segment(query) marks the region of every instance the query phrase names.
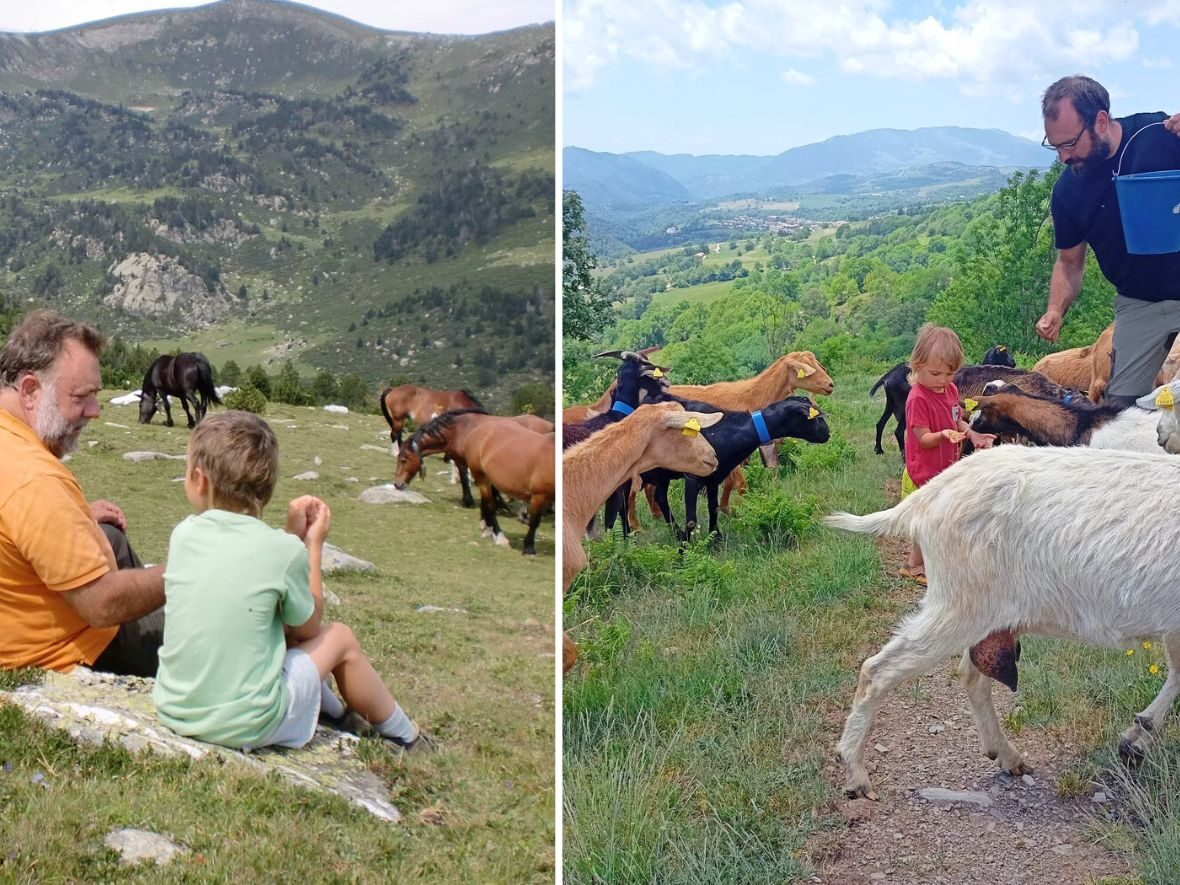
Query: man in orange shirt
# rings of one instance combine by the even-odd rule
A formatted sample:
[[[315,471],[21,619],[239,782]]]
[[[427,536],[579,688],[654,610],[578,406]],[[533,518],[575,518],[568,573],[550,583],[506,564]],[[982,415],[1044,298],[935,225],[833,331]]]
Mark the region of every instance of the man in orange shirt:
[[[0,353],[0,669],[35,667],[66,671],[81,663],[112,672],[154,676],[163,625],[163,567],[130,568],[140,564],[126,543],[122,510],[108,501],[87,502],[77,481],[60,459],[75,448],[83,427],[100,413],[97,394],[101,384],[99,357],[106,340],[98,330],[49,310],[37,310],[14,328]]]

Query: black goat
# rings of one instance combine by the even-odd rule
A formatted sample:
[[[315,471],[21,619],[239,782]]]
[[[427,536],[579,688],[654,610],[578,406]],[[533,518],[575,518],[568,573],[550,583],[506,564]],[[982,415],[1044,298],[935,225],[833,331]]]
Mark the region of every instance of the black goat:
[[[885,409],[876,426],[876,441],[874,450],[875,454],[883,454],[882,437],[884,429],[890,418],[895,418],[897,422],[894,433],[900,452],[904,452],[905,416],[905,406],[911,387],[908,378],[910,367],[906,362],[895,366],[879,378],[870,391],[871,398],[879,387],[885,386]],[[981,366],[1008,368],[1021,373],[1026,372],[1015,368],[1015,361],[1005,345],[994,345],[985,353]],[[962,395],[973,395],[964,391],[960,376],[957,372],[955,382]],[[1006,376],[999,374],[984,379],[1001,378],[1008,380]],[[980,367],[963,367],[959,371],[967,369]]]
[[[758,448],[769,440],[790,437],[821,444],[829,439],[830,431],[824,416],[807,397],[791,396],[754,413],[743,411],[724,411],[720,422],[701,431],[717,452],[718,466],[708,477],[689,476],[661,468],[641,473],[644,482],[654,487],[654,497],[667,522],[683,541],[688,539],[697,524],[697,502],[702,486],[706,492],[709,511],[709,533],[718,537],[718,490],[728,475]],[[668,502],[668,487],[671,480],[683,478],[685,482],[685,530],[682,535],[677,530]],[[664,395],[661,399],[680,402],[686,410],[714,412],[721,411],[706,403]],[[619,509],[612,513],[617,497],[608,506],[606,522],[608,529]]]
[[[595,356],[616,356],[622,361],[617,376],[615,393],[610,410],[579,423],[562,425],[562,450],[582,442],[598,430],[622,420],[644,401],[666,394],[670,385],[663,371],[641,354],[630,351],[615,351],[601,353]],[[622,528],[625,537],[629,532],[629,527],[625,519]],[[617,491],[610,496],[613,503],[621,493]],[[626,505],[625,491],[622,498],[622,507]]]

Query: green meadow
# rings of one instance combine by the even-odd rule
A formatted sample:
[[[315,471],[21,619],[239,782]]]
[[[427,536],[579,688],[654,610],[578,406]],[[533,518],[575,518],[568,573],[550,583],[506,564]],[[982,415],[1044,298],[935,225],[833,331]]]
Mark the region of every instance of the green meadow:
[[[721,541],[698,540],[679,551],[666,527],[652,518],[640,498],[641,532],[626,543],[617,533],[587,544],[590,563],[565,600],[564,624],[581,649],[581,660],[563,682],[564,804],[564,882],[777,883],[808,880],[815,872],[808,839],[838,840],[848,822],[836,812],[843,780],[831,761],[862,660],[882,646],[914,596],[883,563],[881,549],[870,539],[827,531],[818,520],[833,509],[863,513],[892,506],[903,463],[889,434],[884,457],[872,454],[874,425],[883,404],[866,396],[877,375],[839,376],[834,396],[816,400],[827,415],[833,438],[822,447],[789,442],[784,465],[775,473],[755,464],[746,468],[751,489],[721,521]],[[1124,798],[1116,816],[1094,820],[1086,836],[1128,856],[1146,882],[1172,882],[1180,865],[1180,742],[1167,732],[1138,771],[1126,771],[1114,754],[1119,734],[1159,689],[1165,669],[1159,650],[1109,651],[1027,635],[1023,640],[1020,694],[1004,725],[1016,746],[1040,731],[1071,745],[1075,756],[1053,787],[1061,798],[1076,796],[1108,783]],[[672,507],[683,520],[683,496],[673,484]],[[897,704],[904,689],[884,701]]]
[[[348,573],[326,577],[325,585],[342,600],[325,615],[350,625],[406,712],[440,737],[441,752],[399,755],[370,739],[362,740],[362,756],[385,783],[404,820],[389,825],[339,797],[311,793],[230,763],[133,756],[113,745],[82,747],[31,719],[13,705],[0,706],[0,881],[104,881],[128,875],[101,840],[112,828],[137,827],[165,833],[192,851],[166,868],[137,868],[128,878],[141,881],[388,881],[552,882],[554,874],[554,531],[551,519],[541,523],[535,559],[519,553],[526,526],[507,516],[501,522],[514,548],[502,549],[479,537],[477,511],[462,508],[446,464],[429,458],[427,476],[412,483],[431,503],[371,505],[358,501],[360,490],[392,480],[388,429],[381,417],[270,404],[265,415],[280,439],[281,481],[263,519],[281,526],[288,499],[314,493],[332,507],[331,543],[376,565],[376,574]],[[69,463],[90,499],[111,498],[126,511],[131,541],[146,562],[164,562],[171,528],[187,515],[180,460],[125,461],[122,453],[138,449],[182,455],[188,433],[183,427],[139,426],[135,408],[108,405],[106,392],[102,417],[90,423]],[[0,674],[0,688],[16,685],[22,674]],[[292,480],[292,476],[316,470],[319,480]],[[417,612],[420,605],[463,611]]]

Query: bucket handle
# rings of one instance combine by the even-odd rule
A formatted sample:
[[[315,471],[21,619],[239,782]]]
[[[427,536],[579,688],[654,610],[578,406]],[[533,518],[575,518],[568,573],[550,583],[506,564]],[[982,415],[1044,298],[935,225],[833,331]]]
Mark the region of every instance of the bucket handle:
[[[1163,126],[1166,121],[1157,121],[1159,122],[1149,124],[1136,131],[1127,142],[1120,155],[1118,167],[1112,176],[1112,180],[1117,180],[1121,172],[1121,165],[1131,142],[1139,134],[1149,128],[1156,126]]]

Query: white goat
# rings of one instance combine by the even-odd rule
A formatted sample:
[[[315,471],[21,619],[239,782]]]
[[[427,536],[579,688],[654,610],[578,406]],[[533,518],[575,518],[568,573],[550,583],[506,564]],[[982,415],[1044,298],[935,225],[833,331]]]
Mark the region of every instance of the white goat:
[[[1157,388],[1149,394],[1139,398],[1136,403],[1139,407],[1159,413],[1156,433],[1158,445],[1170,454],[1180,454],[1180,419],[1174,406],[1180,402],[1180,380],[1174,380]]]
[[[959,669],[986,755],[1012,775],[1024,772],[1026,763],[1004,736],[991,697],[991,683],[971,661],[969,649],[995,633],[1035,633],[1112,647],[1147,636],[1161,636],[1169,661],[1168,677],[1159,694],[1121,737],[1120,752],[1129,757],[1143,754],[1180,689],[1180,584],[1180,521],[1158,518],[1174,509],[1175,490],[1180,486],[1180,460],[1165,455],[1073,448],[1004,446],[979,452],[950,467],[892,509],[862,516],[836,512],[825,519],[827,525],[849,531],[906,538],[921,545],[930,584],[917,612],[904,619],[882,651],[863,662],[853,704],[837,751],[846,768],[848,795],[875,798],[862,758],[872,719],[889,689],[930,671],[949,656],[963,652]]]

